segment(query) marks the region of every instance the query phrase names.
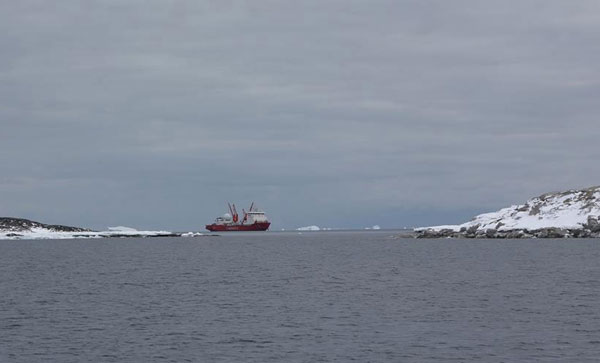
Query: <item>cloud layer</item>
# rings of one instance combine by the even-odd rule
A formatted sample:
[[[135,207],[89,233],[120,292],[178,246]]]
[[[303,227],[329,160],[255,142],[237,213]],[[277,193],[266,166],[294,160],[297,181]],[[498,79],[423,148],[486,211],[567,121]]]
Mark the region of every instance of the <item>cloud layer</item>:
[[[229,200],[247,204],[254,199],[269,212],[277,229],[310,224],[338,227],[362,227],[377,224],[388,227],[458,222],[472,214],[525,200],[533,195],[552,190],[600,184],[598,102],[600,94],[600,4],[595,1],[513,1],[490,4],[474,1],[258,1],[58,1],[0,1],[0,166],[0,214],[38,218],[45,222],[81,224],[97,228],[125,223],[140,228],[195,229],[214,218]]]

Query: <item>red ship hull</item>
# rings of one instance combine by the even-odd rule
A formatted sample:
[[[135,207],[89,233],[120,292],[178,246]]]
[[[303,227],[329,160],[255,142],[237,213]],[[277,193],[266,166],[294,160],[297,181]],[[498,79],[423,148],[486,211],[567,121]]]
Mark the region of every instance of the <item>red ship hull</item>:
[[[270,225],[270,222],[254,222],[256,223],[243,225],[244,224],[214,224],[206,225],[206,229],[212,232],[219,231],[267,231]]]

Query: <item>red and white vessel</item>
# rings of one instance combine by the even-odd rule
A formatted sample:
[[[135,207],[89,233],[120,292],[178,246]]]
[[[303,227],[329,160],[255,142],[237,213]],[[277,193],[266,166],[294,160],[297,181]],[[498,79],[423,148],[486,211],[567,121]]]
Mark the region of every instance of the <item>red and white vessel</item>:
[[[213,224],[206,225],[206,229],[212,232],[217,231],[265,231],[269,228],[270,224],[264,212],[254,208],[254,203],[252,203],[248,211],[243,210],[243,216],[240,221],[235,205],[236,204],[228,204],[230,213],[226,213],[222,217],[218,217]]]

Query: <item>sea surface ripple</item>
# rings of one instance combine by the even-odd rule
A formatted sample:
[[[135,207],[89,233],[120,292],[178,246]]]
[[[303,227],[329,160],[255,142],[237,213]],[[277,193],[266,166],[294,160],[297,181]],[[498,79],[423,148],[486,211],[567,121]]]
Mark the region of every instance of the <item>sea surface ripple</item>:
[[[370,362],[433,362],[456,361],[501,362],[596,362],[600,354],[600,240],[430,240],[394,239],[389,231],[351,232],[227,234],[219,237],[140,239],[0,241],[0,362]]]

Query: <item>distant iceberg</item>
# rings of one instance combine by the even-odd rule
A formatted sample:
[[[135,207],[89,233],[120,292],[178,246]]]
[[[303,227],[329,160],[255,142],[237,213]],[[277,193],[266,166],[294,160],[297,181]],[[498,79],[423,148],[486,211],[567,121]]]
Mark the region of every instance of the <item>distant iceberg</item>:
[[[204,233],[198,232],[186,232],[181,234],[181,237],[193,237],[204,236]]]
[[[137,232],[137,229],[129,227],[121,226],[117,226],[115,227],[108,227],[109,232],[110,231],[119,232]]]
[[[320,227],[315,225],[311,225],[311,226],[302,227],[295,229],[298,231],[320,231],[321,229]]]

